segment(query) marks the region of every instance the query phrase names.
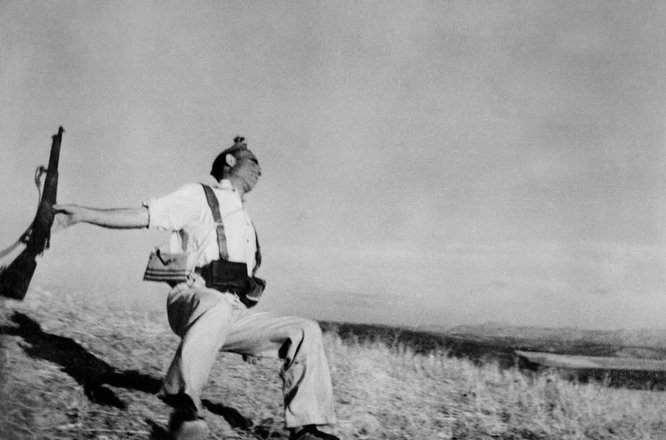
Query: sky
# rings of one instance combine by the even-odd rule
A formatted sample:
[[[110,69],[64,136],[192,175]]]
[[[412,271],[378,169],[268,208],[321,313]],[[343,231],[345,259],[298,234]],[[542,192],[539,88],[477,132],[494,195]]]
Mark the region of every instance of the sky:
[[[260,236],[264,258],[261,274],[269,283],[261,308],[325,319],[418,327],[492,323],[604,329],[664,327],[666,307],[666,123],[666,6],[662,2],[592,1],[287,1],[109,2],[105,1],[1,1],[0,7],[0,203],[3,207],[0,247],[12,244],[34,217],[37,195],[32,179],[35,167],[47,163],[52,135],[63,125],[58,201],[98,207],[132,207],[194,181],[206,181],[213,158],[242,134],[262,164],[263,177],[246,202]],[[53,235],[52,246],[40,261],[32,287],[54,293],[67,292],[104,307],[163,308],[166,287],[140,281],[148,253],[166,237],[154,231],[113,231],[80,225]]]

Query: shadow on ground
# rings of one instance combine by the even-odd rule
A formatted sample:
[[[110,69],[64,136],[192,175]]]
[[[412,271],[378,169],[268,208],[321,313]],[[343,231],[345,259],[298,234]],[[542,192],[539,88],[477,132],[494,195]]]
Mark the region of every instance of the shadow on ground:
[[[202,402],[203,406],[211,413],[223,417],[232,428],[252,434],[253,437],[260,439],[272,439],[279,440],[288,438],[288,434],[284,429],[282,423],[270,418],[262,420],[256,425],[248,418],[244,416],[236,409],[204,399]]]
[[[0,334],[19,336],[25,343],[21,345],[25,352],[31,357],[45,360],[59,365],[61,369],[83,387],[85,395],[92,401],[99,404],[125,409],[126,406],[107,385],[155,394],[161,386],[161,379],[132,370],[119,370],[109,364],[88,351],[75,341],[69,338],[44,332],[38,322],[21,312],[13,312],[12,321],[19,326],[0,325]]]
[[[214,403],[205,399],[201,401],[205,408],[212,413],[221,416],[234,428],[249,431],[253,425],[252,421],[244,416],[236,409],[218,403]]]
[[[49,333],[43,331],[39,323],[30,317],[20,312],[14,312],[11,319],[15,325],[0,324],[0,335],[18,336],[25,342],[20,345],[27,355],[59,365],[61,369],[83,387],[84,393],[91,402],[126,410],[126,405],[108,386],[139,391],[155,395],[161,387],[162,379],[133,370],[119,370],[90,352],[73,339]],[[223,417],[232,428],[249,433],[260,439],[274,439],[287,438],[277,424],[271,419],[263,420],[257,425],[234,408],[203,399],[203,405],[210,413]],[[150,440],[165,440],[170,438],[166,428],[151,419],[144,420],[151,428]]]

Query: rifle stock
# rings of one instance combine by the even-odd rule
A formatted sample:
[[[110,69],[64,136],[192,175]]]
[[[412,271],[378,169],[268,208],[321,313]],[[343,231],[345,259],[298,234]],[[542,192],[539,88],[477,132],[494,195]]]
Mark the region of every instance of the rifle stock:
[[[15,299],[22,300],[25,296],[36,267],[36,257],[44,252],[50,246],[50,234],[55,215],[53,206],[56,202],[58,179],[58,165],[63,128],[59,127],[58,133],[52,136],[52,143],[48,167],[44,181],[42,196],[34,220],[26,232],[19,240],[27,246],[6,268],[0,270],[0,295]]]

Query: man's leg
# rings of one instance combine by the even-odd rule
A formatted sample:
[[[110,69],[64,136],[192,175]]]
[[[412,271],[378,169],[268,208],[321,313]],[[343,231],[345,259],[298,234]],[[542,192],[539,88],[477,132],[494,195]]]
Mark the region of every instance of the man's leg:
[[[201,392],[208,379],[213,363],[231,328],[234,317],[244,308],[233,295],[221,293],[215,290],[199,287],[187,288],[183,286],[174,289],[169,295],[167,306],[169,323],[173,331],[182,338],[167,374],[160,395],[164,400],[178,407],[188,407],[196,413],[201,415],[202,409],[200,398]]]
[[[284,361],[280,375],[283,381],[283,389],[286,427],[293,428],[310,425],[331,425],[335,423],[333,404],[333,396],[329,368],[323,348],[320,328],[316,322],[304,318],[294,317],[282,317],[270,312],[256,312],[248,310],[240,314],[230,330],[221,350],[256,356],[277,356]]]

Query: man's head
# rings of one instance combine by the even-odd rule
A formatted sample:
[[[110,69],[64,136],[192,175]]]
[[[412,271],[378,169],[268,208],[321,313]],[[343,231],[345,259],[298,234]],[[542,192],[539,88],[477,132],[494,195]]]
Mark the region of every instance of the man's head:
[[[244,192],[248,192],[252,190],[256,184],[261,173],[261,169],[255,155],[248,149],[243,137],[238,136],[234,140],[234,145],[221,152],[214,161],[212,167],[210,174],[218,181],[225,179],[232,180],[232,183],[241,185]]]

